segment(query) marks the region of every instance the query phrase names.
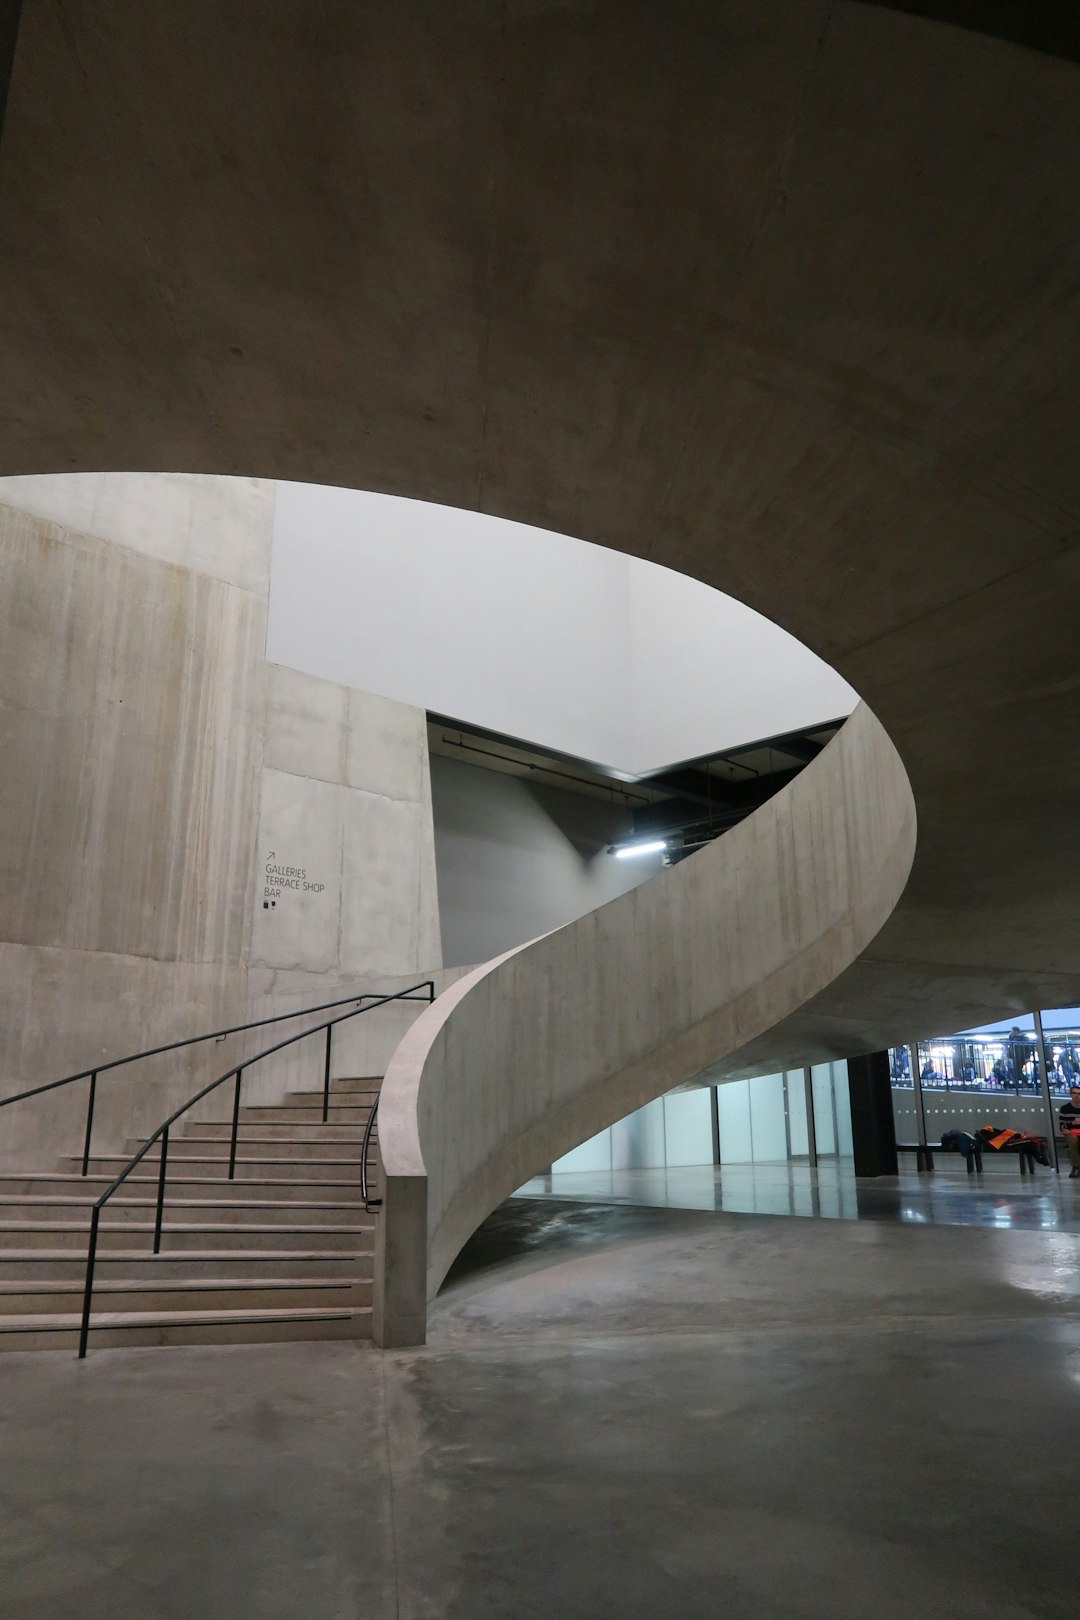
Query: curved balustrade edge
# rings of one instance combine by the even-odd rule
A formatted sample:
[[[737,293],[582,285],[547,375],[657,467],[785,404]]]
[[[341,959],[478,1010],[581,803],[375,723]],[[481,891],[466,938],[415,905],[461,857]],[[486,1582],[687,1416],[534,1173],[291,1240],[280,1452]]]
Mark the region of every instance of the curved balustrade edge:
[[[380,1131],[383,1208],[376,1248],[375,1337],[384,1347],[424,1342],[427,1304],[469,1234],[504,1197],[560,1155],[633,1110],[765,1035],[844,972],[884,926],[905,886],[915,851],[916,817],[911,789],[897,751],[870,710],[862,704],[825,751],[782,792],[713,845],[582,918],[473,970],[417,1020],[393,1054],[382,1088]]]

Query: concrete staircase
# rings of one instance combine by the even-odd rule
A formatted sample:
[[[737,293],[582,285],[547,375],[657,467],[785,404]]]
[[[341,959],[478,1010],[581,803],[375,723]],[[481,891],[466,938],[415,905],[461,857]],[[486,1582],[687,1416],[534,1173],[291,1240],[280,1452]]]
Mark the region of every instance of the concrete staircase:
[[[381,1081],[377,1076],[334,1080],[328,1122],[322,1123],[322,1092],[291,1092],[281,1105],[241,1107],[235,1180],[227,1180],[231,1115],[176,1126],[169,1145],[161,1253],[152,1253],[159,1159],[156,1147],[104,1207],[100,1227],[89,1348],[370,1337],[374,1216],[365,1212],[360,1187],[362,1136]],[[0,1350],[77,1349],[91,1206],[142,1144],[132,1139],[125,1154],[93,1157],[84,1179],[79,1158],[62,1159],[56,1171],[0,1175]],[[374,1174],[378,1146],[373,1132],[369,1174]]]

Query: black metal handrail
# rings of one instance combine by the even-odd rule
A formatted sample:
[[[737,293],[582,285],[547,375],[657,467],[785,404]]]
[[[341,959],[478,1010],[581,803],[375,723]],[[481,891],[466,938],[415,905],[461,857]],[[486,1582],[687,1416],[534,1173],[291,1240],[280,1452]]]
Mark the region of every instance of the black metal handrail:
[[[291,1012],[273,1015],[246,1023],[190,1037],[128,1055],[0,1099],[1,1108],[85,1079],[89,1079],[87,1110],[81,1173],[85,1177],[88,1173],[97,1081],[99,1075],[115,1068],[207,1041],[219,1039],[296,1018],[371,999],[376,1002],[381,999],[370,991]],[[324,1117],[329,1088],[329,1044],[324,1088]]]
[[[381,1206],[382,1200],[371,1197],[369,1192],[368,1167],[370,1144],[382,1094],[376,1096],[375,1101],[369,1113],[364,1132],[361,1161],[361,1196],[366,1210],[370,1211]]]
[[[332,1032],[336,1025],[391,1002],[424,1000],[429,1003],[435,999],[434,981],[426,980],[405,990],[373,999],[370,1006],[359,1006],[311,1028],[297,1033],[229,1069],[201,1089],[171,1114],[142,1145],[92,1207],[78,1355],[80,1359],[86,1358],[100,1217],[103,1208],[157,1141],[161,1141],[153,1248],[154,1255],[160,1253],[170,1128],[185,1113],[230,1078],[235,1080],[229,1157],[228,1180],[234,1180],[235,1172],[241,1089],[243,1071],[258,1062],[312,1035],[326,1031],[326,1052],[324,1070],[323,1121],[327,1120]],[[377,1109],[377,1101],[370,1113],[364,1139],[365,1164],[362,1168],[362,1192],[366,1187],[365,1165],[372,1118]],[[369,992],[364,997],[347,999],[369,999]]]

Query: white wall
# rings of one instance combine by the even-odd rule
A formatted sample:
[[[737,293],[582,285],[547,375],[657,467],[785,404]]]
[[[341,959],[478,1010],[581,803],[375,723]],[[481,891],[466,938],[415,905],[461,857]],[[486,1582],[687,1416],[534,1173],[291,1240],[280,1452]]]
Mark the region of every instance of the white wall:
[[[794,639],[733,599],[669,570],[578,541],[484,515],[358,491],[285,483],[277,485],[267,656],[280,663],[635,774],[848,714],[856,696],[839,676]]]
[[[581,794],[533,785],[524,780],[437,755],[431,757],[432,795],[443,958],[448,965],[475,964],[574,920],[660,871],[660,856],[618,859],[606,853],[610,842],[631,832],[630,812]]]

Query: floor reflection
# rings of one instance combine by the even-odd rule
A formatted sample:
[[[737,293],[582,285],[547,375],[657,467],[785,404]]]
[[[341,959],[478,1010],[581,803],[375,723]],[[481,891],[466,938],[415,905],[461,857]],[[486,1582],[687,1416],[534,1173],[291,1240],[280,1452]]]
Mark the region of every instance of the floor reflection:
[[[982,1177],[970,1177],[961,1169],[936,1169],[932,1174],[907,1171],[890,1178],[856,1179],[849,1163],[824,1164],[813,1170],[804,1165],[788,1163],[573,1172],[535,1177],[520,1189],[520,1195],[633,1205],[771,1215],[1080,1232],[1080,1182],[1041,1168],[1033,1178],[1020,1178],[1015,1161],[987,1165]]]

